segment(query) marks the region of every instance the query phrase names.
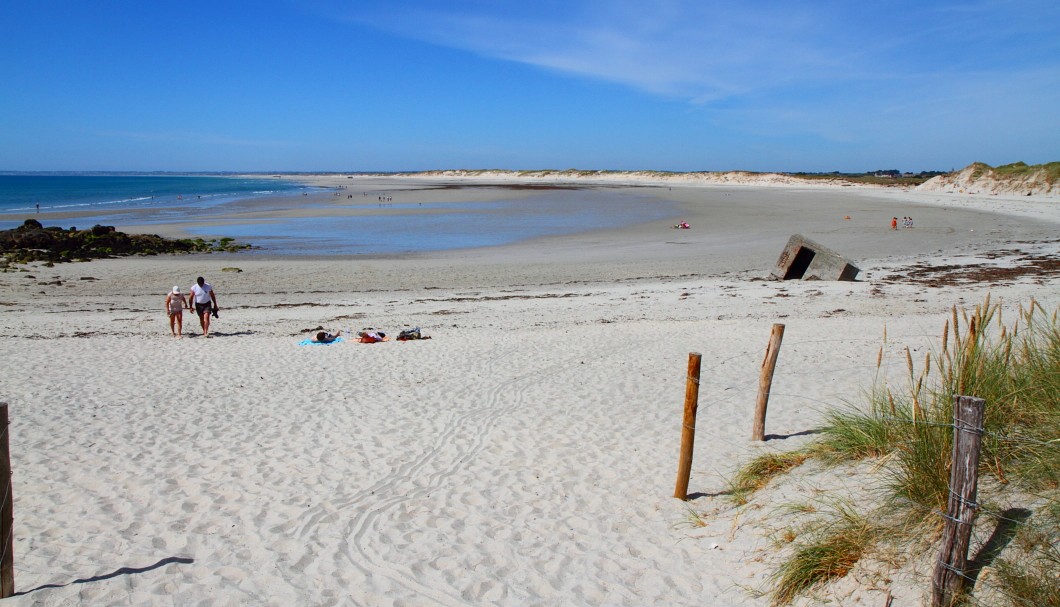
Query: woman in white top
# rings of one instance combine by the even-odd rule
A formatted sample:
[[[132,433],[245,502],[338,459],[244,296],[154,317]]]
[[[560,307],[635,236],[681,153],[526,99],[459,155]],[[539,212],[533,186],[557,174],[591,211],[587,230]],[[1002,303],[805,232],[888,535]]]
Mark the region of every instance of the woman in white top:
[[[168,316],[171,332],[174,337],[182,337],[182,313],[187,304],[178,286],[174,286],[165,299],[165,309]]]

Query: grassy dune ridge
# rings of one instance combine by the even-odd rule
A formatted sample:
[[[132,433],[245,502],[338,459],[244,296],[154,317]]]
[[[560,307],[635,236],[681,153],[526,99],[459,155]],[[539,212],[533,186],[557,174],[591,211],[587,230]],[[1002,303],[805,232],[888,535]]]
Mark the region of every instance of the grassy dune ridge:
[[[978,527],[1008,538],[988,562],[976,563],[977,573],[990,565],[995,573],[981,579],[967,600],[974,605],[1054,605],[1060,603],[1060,309],[1049,312],[1033,300],[1012,324],[1003,323],[999,307],[988,298],[972,311],[954,309],[942,332],[941,346],[917,365],[907,349],[908,386],[874,385],[866,404],[829,411],[820,437],[799,451],[759,456],[738,471],[731,482],[731,495],[742,505],[756,491],[810,459],[841,466],[867,460],[875,463],[869,484],[883,498],[880,506],[867,509],[851,500],[840,499],[799,534],[792,534],[790,549],[774,570],[773,605],[783,605],[848,574],[863,557],[907,553],[911,561],[935,550],[947,506],[952,437],[952,406],[955,395],[974,395],[987,400],[981,460]],[[898,559],[890,564],[896,570],[909,562]],[[919,571],[929,580],[931,571]]]

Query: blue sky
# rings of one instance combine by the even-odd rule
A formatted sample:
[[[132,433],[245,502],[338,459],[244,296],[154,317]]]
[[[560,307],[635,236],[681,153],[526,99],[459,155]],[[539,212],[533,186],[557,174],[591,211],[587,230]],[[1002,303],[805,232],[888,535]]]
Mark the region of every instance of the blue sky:
[[[1060,3],[1055,0],[917,1],[738,1],[686,0],[504,2],[479,0],[377,2],[268,0],[167,2],[11,0],[0,11],[0,170],[385,171],[459,168],[780,171],[947,170],[980,161],[995,165],[1021,160],[1031,164],[1060,160]]]

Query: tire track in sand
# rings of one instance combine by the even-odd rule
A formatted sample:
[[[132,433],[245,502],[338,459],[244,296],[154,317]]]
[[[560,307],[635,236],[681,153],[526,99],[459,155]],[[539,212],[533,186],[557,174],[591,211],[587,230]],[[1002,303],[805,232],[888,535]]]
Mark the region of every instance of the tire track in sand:
[[[575,361],[584,360],[584,352],[569,355],[543,368],[537,368],[489,387],[480,395],[475,393],[480,387],[470,386],[453,397],[453,403],[466,399],[472,402],[467,409],[451,414],[428,448],[419,455],[380,478],[370,487],[342,500],[330,502],[326,511],[323,504],[300,525],[299,535],[306,541],[317,533],[317,522],[336,513],[352,511],[353,517],[346,523],[340,549],[345,558],[368,580],[379,576],[417,596],[428,599],[439,605],[465,605],[469,602],[454,592],[448,592],[419,583],[406,566],[389,562],[367,541],[379,534],[379,525],[390,514],[409,501],[421,499],[446,486],[446,482],[473,461],[488,443],[488,437],[501,419],[525,405],[529,388],[539,383],[552,372],[568,367]],[[492,377],[491,371],[504,361],[509,361],[509,367],[519,363],[510,360],[515,353],[527,351],[522,345],[516,345],[491,358],[481,367],[472,366],[465,371],[466,376]],[[397,485],[411,488],[398,494],[392,491]],[[381,500],[377,496],[389,492],[393,493]],[[452,444],[459,441],[463,448],[453,448]],[[528,352],[528,356],[537,356],[537,352]]]

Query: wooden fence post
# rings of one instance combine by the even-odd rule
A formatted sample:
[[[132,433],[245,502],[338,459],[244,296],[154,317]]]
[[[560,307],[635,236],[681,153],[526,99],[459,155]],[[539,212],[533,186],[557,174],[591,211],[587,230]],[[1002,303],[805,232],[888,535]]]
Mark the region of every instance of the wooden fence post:
[[[674,497],[686,501],[691,470],[695,433],[701,363],[701,353],[689,353],[685,401],[683,415],[680,455]]]
[[[966,396],[954,396],[954,439],[948,505],[938,561],[935,566],[932,582],[932,607],[950,607],[959,596],[967,573],[967,556],[975,514],[979,463],[982,438],[985,403],[983,399]]]
[[[14,543],[13,524],[13,498],[9,443],[9,420],[7,403],[0,403],[0,494],[2,494],[2,506],[0,506],[0,557],[0,599],[11,597],[14,593],[14,568],[13,547]]]
[[[772,326],[770,341],[760,370],[759,386],[752,435],[752,441],[765,441],[765,422],[768,400],[775,368],[786,325],[777,323]]]

